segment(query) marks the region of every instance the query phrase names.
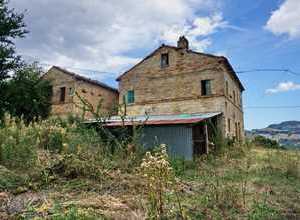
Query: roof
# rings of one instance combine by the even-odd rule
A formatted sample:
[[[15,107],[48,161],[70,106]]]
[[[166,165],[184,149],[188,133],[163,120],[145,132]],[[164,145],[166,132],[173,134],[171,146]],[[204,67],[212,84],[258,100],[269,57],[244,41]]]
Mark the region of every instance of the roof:
[[[165,125],[186,124],[191,124],[198,123],[205,120],[216,116],[222,114],[221,112],[214,112],[210,113],[184,114],[162,115],[150,115],[130,116],[126,116],[126,117],[122,119],[121,116],[114,116],[104,122],[107,127],[127,126],[138,125]],[[86,122],[87,123],[95,123],[98,121],[95,119],[93,119]]]
[[[197,52],[189,49],[186,52],[196,54],[209,57],[218,59],[223,62],[223,63],[227,69],[232,75],[233,77],[238,83],[241,88],[242,91],[246,90],[245,89],[238,77],[236,73],[229,62],[227,58],[223,56],[218,56],[206,53]],[[119,76],[119,77],[115,80],[120,81],[121,78],[133,69],[144,62],[145,61],[153,56],[156,52],[162,48],[168,48],[176,50],[181,50],[181,48],[173,46],[163,44],[147,56],[142,60],[125,72]]]
[[[83,76],[73,72],[71,72],[63,68],[56,66],[52,66],[51,69],[54,68],[64,73],[73,77],[78,80],[87,82],[106,89],[110,90],[114,92],[118,92],[118,90],[117,89],[110,86],[97,80],[91,79],[87,77]]]

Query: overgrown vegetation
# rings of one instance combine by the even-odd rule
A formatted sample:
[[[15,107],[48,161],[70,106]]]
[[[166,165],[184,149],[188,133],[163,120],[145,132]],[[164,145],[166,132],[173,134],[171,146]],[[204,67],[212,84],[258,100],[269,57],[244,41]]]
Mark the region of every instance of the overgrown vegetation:
[[[252,141],[255,145],[267,148],[281,149],[285,149],[284,148],[280,146],[278,142],[274,140],[272,140],[263,136],[258,136],[254,137],[253,141]]]
[[[33,122],[27,125],[21,120],[6,116],[5,125],[0,128],[0,213],[1,219],[12,217],[23,219],[39,218],[44,219],[105,219],[109,218],[118,219],[162,219],[273,219],[298,218],[300,210],[300,173],[300,152],[256,147],[250,144],[231,144],[223,143],[222,150],[215,154],[205,155],[193,161],[187,161],[168,157],[164,146],[156,148],[152,152],[144,153],[140,149],[137,141],[125,135],[119,140],[120,148],[112,150],[115,143],[99,134],[99,129],[81,123],[73,118],[68,120],[54,119]]]

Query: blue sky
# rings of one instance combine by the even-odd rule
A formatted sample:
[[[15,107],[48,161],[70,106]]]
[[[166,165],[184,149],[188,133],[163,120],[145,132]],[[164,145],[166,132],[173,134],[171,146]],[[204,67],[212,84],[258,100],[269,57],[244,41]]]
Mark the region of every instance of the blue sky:
[[[58,65],[100,80],[114,86],[118,85],[113,79],[148,54],[162,43],[175,45],[179,35],[185,34],[190,41],[191,47],[196,50],[228,57],[236,71],[241,71],[253,69],[289,69],[299,73],[298,76],[285,72],[268,71],[260,72],[251,72],[238,74],[246,89],[244,94],[245,118],[245,127],[248,129],[265,127],[270,124],[288,120],[300,120],[300,108],[246,108],[257,106],[300,106],[300,65],[299,59],[300,51],[300,0],[171,0],[167,1],[155,0],[109,0],[92,0],[88,1],[58,0],[11,0],[10,5],[20,11],[25,11],[25,20],[30,32],[25,39],[17,41],[17,47],[20,54],[29,61],[38,61],[45,66]]]

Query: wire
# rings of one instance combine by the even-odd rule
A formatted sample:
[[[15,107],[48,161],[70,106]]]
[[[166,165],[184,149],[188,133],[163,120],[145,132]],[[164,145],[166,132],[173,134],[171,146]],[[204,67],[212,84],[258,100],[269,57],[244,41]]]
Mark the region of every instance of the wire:
[[[300,73],[293,71],[289,69],[277,69],[268,68],[264,69],[254,69],[246,70],[236,71],[236,73],[243,74],[243,73],[258,72],[284,72],[292,74],[298,76],[300,76]]]
[[[244,109],[293,109],[300,108],[300,106],[245,106]]]

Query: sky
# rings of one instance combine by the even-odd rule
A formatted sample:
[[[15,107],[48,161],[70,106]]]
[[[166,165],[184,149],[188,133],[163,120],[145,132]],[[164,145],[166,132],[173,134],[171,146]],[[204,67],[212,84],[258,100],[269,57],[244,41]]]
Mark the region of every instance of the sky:
[[[227,57],[236,71],[246,90],[243,95],[243,99],[246,129],[263,128],[273,123],[277,123],[288,120],[300,120],[300,107],[296,108],[291,106],[300,106],[300,0],[162,0],[25,0],[10,0],[10,6],[21,12],[25,12],[25,21],[30,32],[25,38],[16,41],[17,52],[26,60],[30,62],[37,61],[42,65],[46,67],[57,65],[99,80],[117,88],[115,78],[154,50],[163,43],[175,46],[179,36],[184,35],[188,38],[192,49],[198,51]],[[249,71],[247,70],[269,70],[267,71]],[[279,69],[292,71],[275,71]]]

